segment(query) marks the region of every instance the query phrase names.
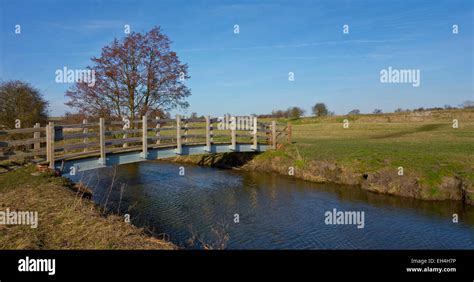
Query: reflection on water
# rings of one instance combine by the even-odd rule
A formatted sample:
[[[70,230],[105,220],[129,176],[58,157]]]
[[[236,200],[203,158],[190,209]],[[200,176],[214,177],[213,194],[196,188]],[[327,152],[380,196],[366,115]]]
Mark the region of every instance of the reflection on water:
[[[252,173],[186,165],[186,175],[181,177],[178,173],[181,165],[163,162],[144,162],[110,168],[106,168],[79,174],[74,180],[82,180],[94,189],[94,201],[103,206],[107,200],[107,209],[130,214],[134,224],[145,227],[155,234],[166,233],[175,244],[185,246],[192,236],[197,234],[205,242],[217,240],[215,233],[219,226],[224,226],[229,239],[226,248],[231,249],[463,249],[474,249],[474,208],[453,201],[433,202],[370,193],[356,187],[313,183],[273,174]],[[326,225],[324,213],[335,208],[340,211],[365,211],[365,228],[359,229],[354,225]],[[459,223],[452,223],[453,212],[459,214]],[[239,214],[240,223],[234,223],[234,214]],[[113,187],[109,190],[114,172],[116,176]]]

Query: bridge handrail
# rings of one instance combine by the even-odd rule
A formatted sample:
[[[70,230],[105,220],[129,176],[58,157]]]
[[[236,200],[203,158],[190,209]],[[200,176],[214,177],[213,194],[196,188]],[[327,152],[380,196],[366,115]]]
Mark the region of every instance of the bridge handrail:
[[[125,121],[111,120],[107,121],[103,118],[93,122],[85,120],[81,123],[71,124],[56,124],[52,122],[41,128],[38,122],[34,128],[28,128],[0,130],[0,137],[18,134],[26,135],[32,133],[34,138],[26,138],[15,140],[0,140],[0,159],[27,158],[32,157],[37,162],[47,162],[52,169],[57,158],[64,159],[77,154],[76,150],[81,150],[84,154],[96,152],[100,153],[100,161],[105,165],[107,158],[106,154],[111,151],[118,152],[141,146],[143,158],[147,159],[147,150],[161,144],[176,147],[176,154],[181,154],[182,146],[197,142],[203,143],[208,147],[224,138],[231,138],[225,143],[230,143],[230,148],[235,150],[237,144],[251,142],[252,146],[256,150],[257,146],[263,142],[270,145],[272,149],[277,148],[277,139],[287,135],[288,141],[291,141],[291,126],[275,121],[269,122],[255,121],[256,131],[250,130],[230,129],[226,130],[218,129],[216,124],[220,119],[207,116],[203,118],[187,118],[177,115],[175,119],[152,118],[143,115],[142,119],[129,121],[131,128],[124,127]],[[123,126],[119,129],[113,129],[114,126]],[[194,130],[199,130],[199,133],[189,133]],[[221,133],[223,130],[226,134]],[[175,131],[174,135],[171,131]]]

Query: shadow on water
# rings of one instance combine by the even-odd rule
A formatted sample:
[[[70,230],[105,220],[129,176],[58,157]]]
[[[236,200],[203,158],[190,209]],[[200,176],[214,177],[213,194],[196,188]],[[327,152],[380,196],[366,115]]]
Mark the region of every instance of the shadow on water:
[[[302,187],[301,182],[304,182],[303,186],[314,186],[309,189],[314,189],[320,192],[332,193],[340,202],[355,203],[355,202],[364,203],[375,207],[386,208],[392,208],[415,211],[428,216],[439,217],[451,219],[455,212],[463,222],[469,225],[474,225],[474,207],[466,205],[459,201],[425,201],[412,198],[386,195],[366,191],[356,186],[332,184],[317,184],[297,179],[286,177],[279,175],[269,174],[272,176],[268,176],[276,188],[281,182],[281,178],[286,178],[290,183],[294,183],[294,187]],[[262,175],[257,177],[261,179]]]
[[[242,166],[250,161],[260,153],[224,153],[220,154],[211,154],[203,155],[197,165],[203,166],[207,166],[221,168],[231,168],[238,167]]]
[[[117,166],[114,188],[110,190],[114,169],[107,168],[85,173],[81,178],[88,179],[94,191],[93,200],[103,206],[107,197],[107,208],[111,211],[130,214],[135,225],[148,228],[155,235],[166,233],[176,245],[203,248],[210,240],[231,249],[427,249],[474,248],[474,208],[454,201],[433,202],[371,193],[352,186],[317,184],[280,175],[217,169],[213,168],[163,162],[159,161]],[[365,226],[360,229],[353,225],[326,225],[325,213],[334,209],[341,211],[365,211]],[[459,214],[459,223],[452,223],[453,213]],[[185,176],[179,175],[179,166],[185,166]],[[234,222],[237,214],[240,221]],[[225,225],[225,230],[217,229]]]

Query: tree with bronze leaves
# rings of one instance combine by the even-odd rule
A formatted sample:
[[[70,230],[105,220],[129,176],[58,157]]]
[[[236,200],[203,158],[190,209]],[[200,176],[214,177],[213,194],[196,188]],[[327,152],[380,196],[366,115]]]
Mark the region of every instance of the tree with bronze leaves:
[[[191,95],[190,90],[184,85],[184,81],[189,78],[187,64],[182,64],[175,52],[171,51],[170,46],[171,42],[167,36],[162,33],[158,26],[145,33],[132,32],[121,40],[115,39],[111,44],[103,48],[100,57],[92,57],[93,65],[86,68],[96,75],[92,84],[88,81],[78,82],[65,93],[69,100],[66,105],[89,116],[98,117],[117,117],[122,118],[127,117],[132,120],[146,114],[165,115],[167,111],[177,108],[186,108],[190,105],[184,100]]]

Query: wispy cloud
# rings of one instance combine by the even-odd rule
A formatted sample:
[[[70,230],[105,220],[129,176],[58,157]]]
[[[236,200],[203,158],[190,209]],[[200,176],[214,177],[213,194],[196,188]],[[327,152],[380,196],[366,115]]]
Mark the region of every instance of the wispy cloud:
[[[124,24],[127,24],[123,21],[115,20],[89,20],[78,24],[78,25],[63,24],[57,23],[52,23],[51,25],[57,28],[65,30],[79,32],[83,31],[87,31],[89,32],[94,30],[115,29],[123,29]]]
[[[390,59],[394,57],[393,55],[389,54],[380,54],[372,53],[370,54],[351,55],[337,56],[285,56],[281,56],[272,58],[272,59],[277,60],[311,60],[332,59],[372,59],[377,60]]]
[[[321,46],[337,45],[348,44],[362,44],[383,43],[396,42],[401,40],[390,39],[392,40],[355,40],[333,41],[324,41],[320,42],[300,43],[284,44],[264,45],[259,46],[239,47],[220,47],[202,48],[198,48],[180,49],[177,51],[186,52],[190,52],[213,51],[233,51],[247,50],[270,49],[276,49],[281,48],[279,49],[294,48],[303,48]]]
[[[63,52],[59,52],[55,50],[53,50],[49,52],[21,52],[23,53],[18,52],[10,56],[15,58],[30,57],[51,56],[52,56],[60,54],[66,56],[79,56],[77,57],[86,56],[96,56],[101,53],[96,51],[73,52],[69,52],[67,51]]]

